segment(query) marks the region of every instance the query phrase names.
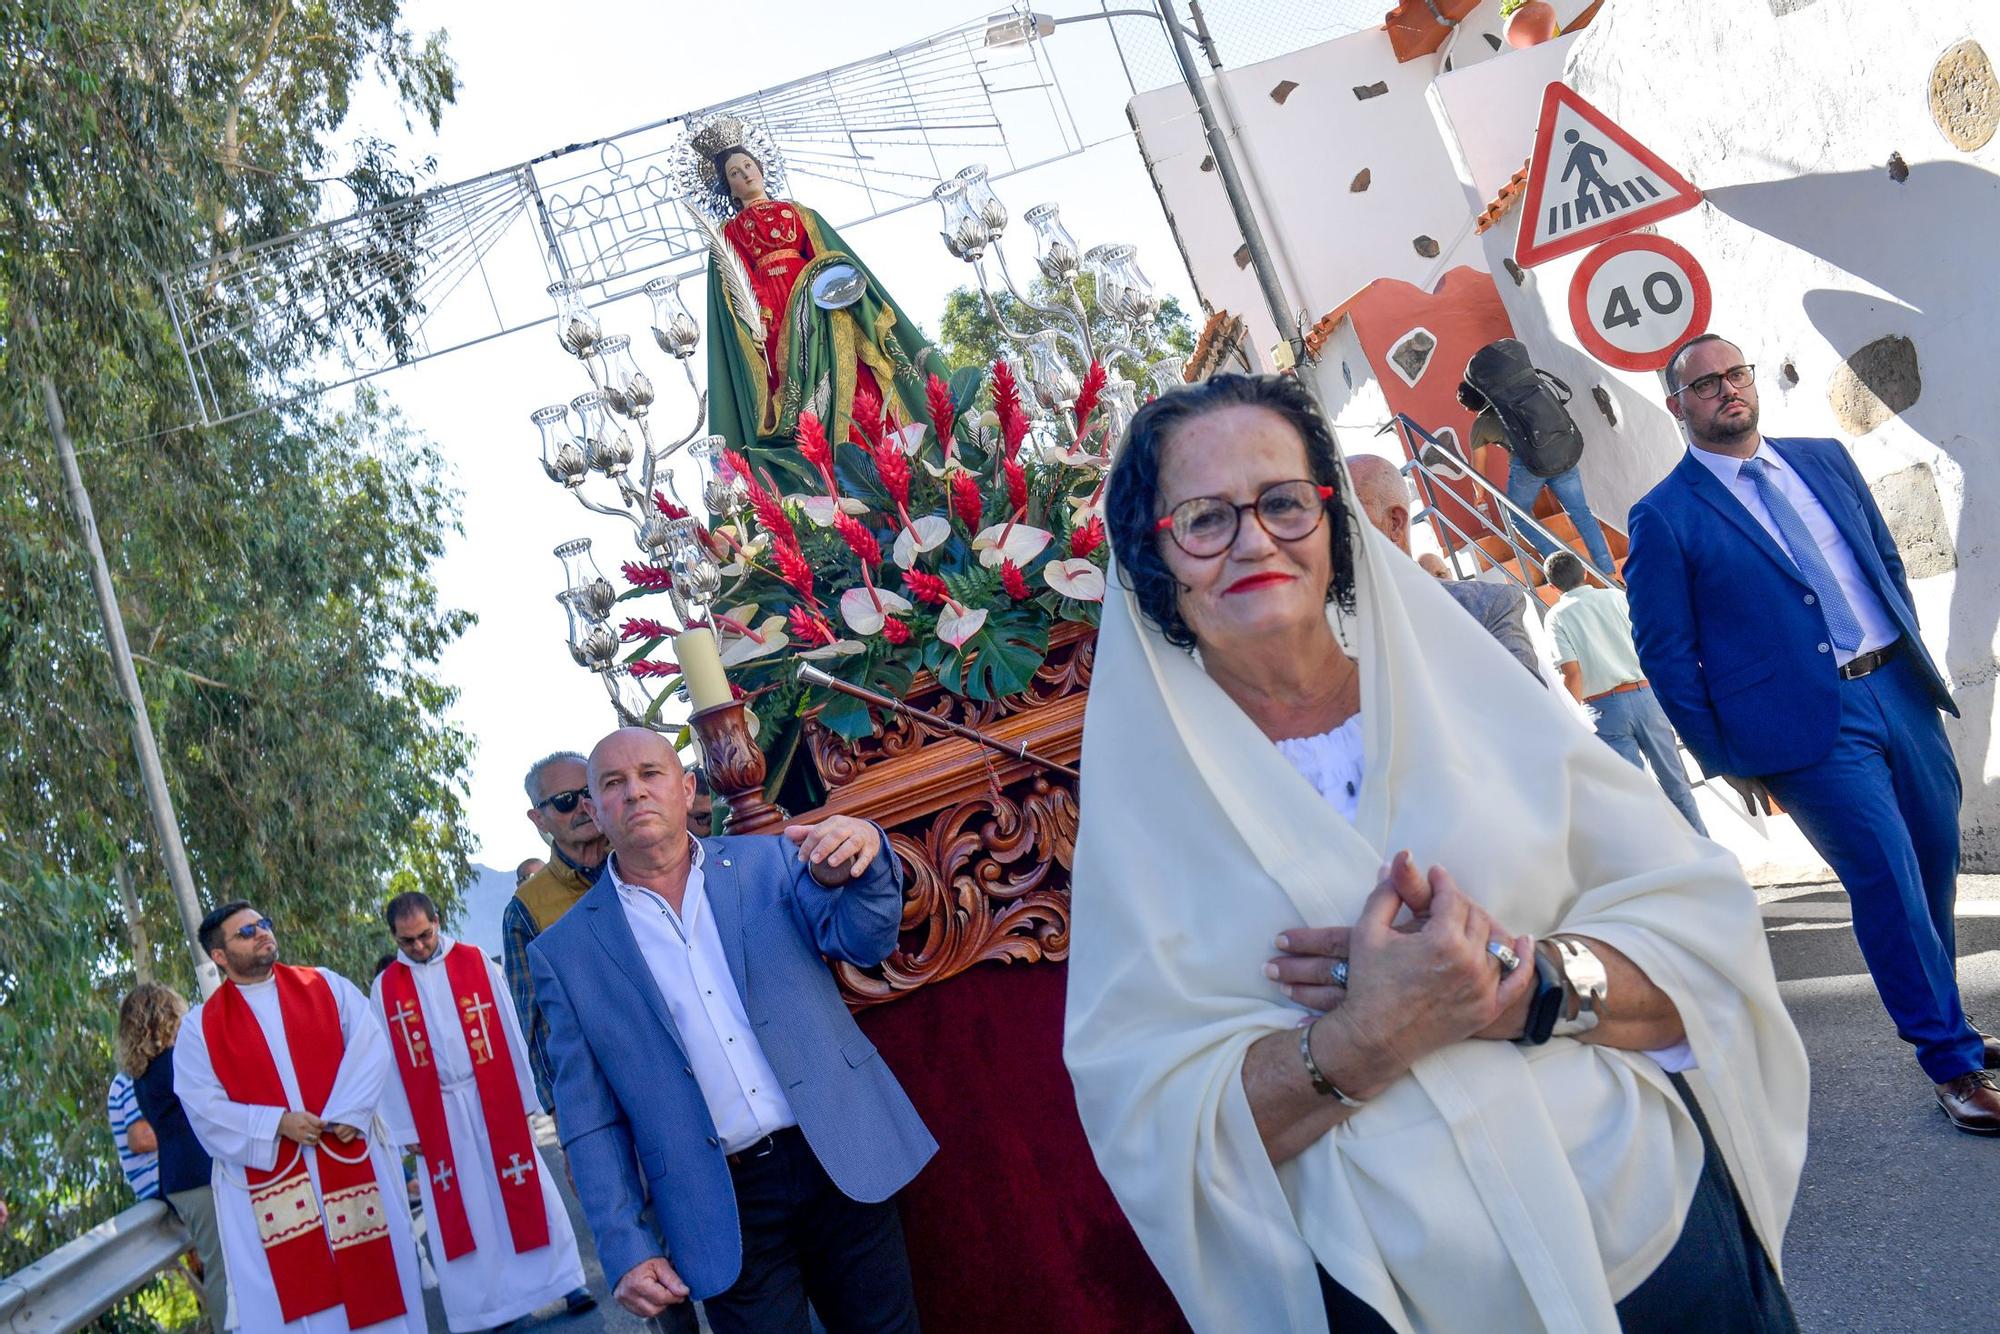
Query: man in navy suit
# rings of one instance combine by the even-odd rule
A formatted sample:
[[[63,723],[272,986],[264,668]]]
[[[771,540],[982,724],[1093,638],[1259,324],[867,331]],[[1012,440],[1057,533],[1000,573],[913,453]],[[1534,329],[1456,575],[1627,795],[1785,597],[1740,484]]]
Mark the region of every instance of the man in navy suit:
[[[895,1196],[937,1149],[913,1107],[843,1003],[825,958],[872,966],[892,951],[903,908],[898,866],[878,826],[842,815],[786,829],[784,836],[692,838],[686,824],[695,784],[664,737],[643,729],[621,729],[590,754],[588,803],[612,850],[605,874],[575,907],[529,947],[538,999],[548,1018],[563,1141],[606,1274],[618,1276],[614,1295],[629,1312],[648,1318],[697,1297],[717,1334],[808,1331],[808,1299],[830,1331],[915,1331],[918,1322]]]
[[[1899,552],[1857,468],[1835,439],[1761,437],[1755,374],[1735,345],[1710,333],[1679,348],[1666,368],[1667,407],[1684,426],[1691,447],[1678,466],[1631,510],[1627,590],[1638,654],[1661,705],[1707,774],[1727,777],[1748,798],[1775,797],[1835,871],[1850,896],[1855,933],[1885,1007],[1936,1087],[1937,1101],[1958,1130],[2000,1136],[2000,1044],[1976,1031],[1964,1014],[1955,975],[1954,910],[1959,853],[1960,778],[1938,711],[1958,712],[1921,639]]]

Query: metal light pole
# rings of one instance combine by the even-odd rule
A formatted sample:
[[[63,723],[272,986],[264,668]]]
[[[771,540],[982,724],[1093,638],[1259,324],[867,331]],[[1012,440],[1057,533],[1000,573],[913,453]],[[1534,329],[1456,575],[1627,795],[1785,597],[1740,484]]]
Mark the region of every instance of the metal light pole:
[[[200,994],[205,999],[219,987],[220,973],[201,948],[197,931],[202,917],[177,820],[147,712],[90,499],[81,474],[58,390],[49,375],[38,376],[50,429],[63,471],[67,494],[89,553],[91,577],[118,686],[126,703],[143,788],[159,852],[191,950]],[[40,325],[29,310],[28,325],[39,335]]]
[[[1303,365],[1306,359],[1303,336],[1279,286],[1274,264],[1226,136],[1222,133],[1214,108],[1193,57],[1185,30],[1181,27],[1172,0],[1157,0],[1157,9],[1172,45],[1179,71],[1195,103],[1217,171],[1249,253],[1250,266],[1256,276],[1269,313],[1281,337],[1291,346],[1294,364]]]

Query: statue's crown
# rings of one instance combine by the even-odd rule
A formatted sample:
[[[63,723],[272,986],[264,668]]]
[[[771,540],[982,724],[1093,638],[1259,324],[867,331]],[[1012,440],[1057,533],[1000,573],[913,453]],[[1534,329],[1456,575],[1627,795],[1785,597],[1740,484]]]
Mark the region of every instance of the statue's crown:
[[[746,127],[741,120],[732,116],[722,116],[711,120],[690,135],[689,142],[703,158],[712,160],[719,153],[746,145]]]

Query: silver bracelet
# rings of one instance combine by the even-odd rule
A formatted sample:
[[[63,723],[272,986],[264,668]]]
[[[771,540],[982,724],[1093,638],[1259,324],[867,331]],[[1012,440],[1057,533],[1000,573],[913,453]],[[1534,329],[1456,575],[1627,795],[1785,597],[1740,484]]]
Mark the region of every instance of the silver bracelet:
[[[1551,942],[1556,948],[1567,988],[1577,999],[1577,1013],[1571,1018],[1559,1018],[1551,1036],[1574,1037],[1594,1029],[1603,1017],[1608,996],[1608,975],[1600,958],[1581,941],[1566,937],[1550,937]]]
[[[1311,1034],[1319,1019],[1314,1020],[1300,1029],[1299,1043],[1301,1058],[1315,1090],[1319,1095],[1336,1098],[1343,1106],[1356,1109],[1366,1106],[1366,1100],[1354,1098],[1342,1091],[1328,1079],[1319,1066],[1311,1050],[1310,1043]]]

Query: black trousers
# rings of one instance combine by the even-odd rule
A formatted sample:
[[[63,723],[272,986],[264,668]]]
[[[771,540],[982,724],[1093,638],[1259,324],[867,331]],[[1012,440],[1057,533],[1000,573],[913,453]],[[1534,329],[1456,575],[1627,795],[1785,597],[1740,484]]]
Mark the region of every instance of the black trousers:
[[[1661,1265],[1615,1307],[1623,1330],[1630,1334],[1674,1334],[1695,1329],[1705,1334],[1796,1334],[1798,1325],[1789,1300],[1745,1212],[1701,1111],[1679,1075],[1672,1079],[1700,1129],[1705,1152],[1703,1169],[1680,1237]],[[1336,1334],[1352,1331],[1387,1334],[1392,1328],[1374,1309],[1343,1288],[1322,1270],[1320,1280],[1330,1328]],[[1468,1309],[1467,1330],[1480,1328],[1475,1311]]]
[[[791,1128],[772,1137],[766,1152],[731,1164],[742,1237],[742,1270],[728,1290],[701,1303],[714,1334],[809,1334],[808,1301],[829,1334],[915,1334],[919,1330],[908,1258],[895,1201],[866,1204],[849,1199],[831,1181],[799,1131]]]

